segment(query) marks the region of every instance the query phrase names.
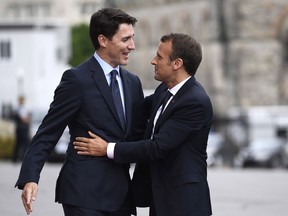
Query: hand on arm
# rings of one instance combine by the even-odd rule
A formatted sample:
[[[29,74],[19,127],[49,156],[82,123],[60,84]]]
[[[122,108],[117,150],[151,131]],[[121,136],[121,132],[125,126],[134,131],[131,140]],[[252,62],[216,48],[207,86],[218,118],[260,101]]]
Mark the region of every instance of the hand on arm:
[[[76,137],[76,141],[74,141],[74,147],[79,155],[99,156],[103,156],[107,155],[107,149],[108,143],[104,140],[98,136],[93,133],[89,131],[90,132],[88,132],[91,137],[92,138],[80,137]]]
[[[26,183],[23,189],[21,197],[22,199],[23,204],[27,214],[28,215],[33,211],[32,204],[32,202],[36,200],[37,193],[38,189],[38,187],[37,183],[33,182],[29,182],[27,183]]]

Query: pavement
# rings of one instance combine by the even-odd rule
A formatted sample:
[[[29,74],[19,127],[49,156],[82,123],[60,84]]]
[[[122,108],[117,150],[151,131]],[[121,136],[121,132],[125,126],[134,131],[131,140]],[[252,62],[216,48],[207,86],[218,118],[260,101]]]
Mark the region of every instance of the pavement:
[[[210,188],[213,212],[214,216],[288,216],[288,169],[233,169],[225,167],[223,168],[208,168],[208,179]],[[21,191],[14,188],[14,185],[19,173],[20,163],[14,164],[8,161],[0,161],[0,211],[2,216],[22,216],[26,215],[20,197]],[[55,163],[46,163],[42,171],[37,199],[34,203],[34,211],[29,215],[34,216],[63,216],[62,206],[54,202],[54,192],[56,179],[61,168],[61,164]],[[148,208],[142,208],[138,210],[138,216],[148,216]]]

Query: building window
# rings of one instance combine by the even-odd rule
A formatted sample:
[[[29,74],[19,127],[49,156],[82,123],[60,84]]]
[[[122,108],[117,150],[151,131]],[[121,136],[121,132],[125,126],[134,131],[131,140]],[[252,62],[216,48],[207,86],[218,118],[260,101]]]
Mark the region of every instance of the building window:
[[[47,2],[38,2],[40,3],[33,2],[29,3],[25,2],[23,3],[19,1],[19,2],[16,3],[12,3],[7,6],[7,10],[6,13],[8,17],[19,18],[24,18],[43,17],[47,17],[51,16],[51,3]]]
[[[89,15],[89,16],[96,11],[103,5],[102,0],[98,0],[95,2],[89,1],[80,3],[80,14],[83,15]]]
[[[0,41],[0,59],[10,59],[11,57],[11,45],[10,41],[4,40],[6,41],[2,40],[4,41]]]
[[[41,15],[45,17],[50,17],[51,15],[51,4],[49,3],[43,3],[41,6]]]
[[[21,11],[19,5],[15,3],[11,3],[13,4],[8,5],[8,8],[6,12],[8,17],[14,18],[18,18],[21,17]]]
[[[35,5],[31,3],[27,3],[27,4],[23,6],[23,9],[25,12],[26,17],[37,17],[37,15],[39,11],[38,5]]]

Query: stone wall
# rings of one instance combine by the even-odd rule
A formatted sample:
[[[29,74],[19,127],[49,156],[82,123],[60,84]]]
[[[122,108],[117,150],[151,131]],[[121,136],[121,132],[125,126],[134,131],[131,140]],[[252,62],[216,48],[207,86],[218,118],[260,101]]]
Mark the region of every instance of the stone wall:
[[[236,106],[241,107],[263,105],[288,105],[288,0],[180,0],[176,1],[170,0],[106,0],[104,4],[121,8],[139,19],[135,29],[136,50],[130,55],[130,62],[127,68],[140,76],[144,89],[154,89],[159,83],[154,80],[154,68],[150,63],[155,54],[161,35],[173,32],[180,32],[189,34],[196,38],[202,45],[203,51],[203,60],[197,73],[196,77],[205,87],[212,99],[216,115],[225,116],[229,108]],[[74,24],[84,18],[80,13],[81,3],[90,3],[83,0],[63,1],[49,0],[48,8],[51,13],[48,17],[42,12],[37,20],[47,20],[62,19]],[[12,0],[2,0],[0,6],[0,19],[5,20],[9,7],[20,4],[38,5],[46,0]],[[23,21],[21,16],[15,16],[12,21]]]
[[[183,32],[191,35],[201,42],[204,46],[207,42],[207,47],[210,47],[210,44],[216,44],[220,43],[216,39],[218,36],[217,20],[216,19],[215,7],[211,7],[209,1],[195,1],[188,3],[181,3],[164,5],[160,7],[149,7],[128,11],[131,14],[138,18],[138,22],[135,29],[135,36],[136,50],[131,54],[130,59],[129,69],[138,73],[142,79],[144,88],[153,88],[157,86],[157,83],[153,81],[153,75],[154,73],[153,68],[150,63],[156,52],[160,39],[161,35],[173,32]],[[202,50],[209,56],[209,51]]]
[[[287,87],[287,58],[284,57],[287,50],[288,24],[287,26],[288,16],[288,2],[281,0],[265,0],[261,1],[253,0],[244,0],[240,1],[234,0],[226,0],[224,12],[225,16],[225,28],[227,36],[224,46],[227,47],[227,72],[230,88],[230,92],[235,94],[230,96],[231,100],[233,97],[232,105],[241,107],[265,105],[285,105],[288,101]]]
[[[205,87],[212,99],[216,113],[221,116],[225,116],[230,107],[238,106],[243,107],[265,105],[283,105],[288,103],[288,4],[287,0],[201,0],[197,1],[184,1],[154,6],[149,6],[133,9],[128,8],[128,12],[137,17],[138,21],[135,31],[136,50],[131,54],[130,63],[127,68],[138,73],[142,80],[144,88],[153,89],[159,84],[153,78],[154,70],[150,62],[156,51],[161,35],[172,32],[181,32],[189,34],[196,38],[202,44],[203,52],[203,61],[197,73],[196,77]]]

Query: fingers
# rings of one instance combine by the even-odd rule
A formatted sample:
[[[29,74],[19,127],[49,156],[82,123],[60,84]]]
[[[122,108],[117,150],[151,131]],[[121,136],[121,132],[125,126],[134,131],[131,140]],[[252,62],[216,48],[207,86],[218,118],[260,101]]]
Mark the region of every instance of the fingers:
[[[85,144],[86,143],[88,143],[91,138],[81,137],[76,137],[75,140],[81,142]]]
[[[78,141],[74,141],[73,144],[74,144],[74,148],[79,150],[83,150],[87,149],[87,143],[80,142]]]
[[[79,136],[77,140],[79,141],[73,141],[75,142],[73,142],[74,146],[74,149],[77,150],[77,154],[82,155],[90,155],[90,150],[92,146],[91,145],[89,142],[82,142],[83,139],[80,137]],[[78,140],[82,140],[80,141]]]
[[[91,137],[92,138],[80,137],[76,137],[74,142],[72,143],[75,145],[75,149],[82,150],[87,150],[88,147],[88,150],[93,143],[95,139],[95,142],[98,137],[99,139],[99,137],[90,131],[88,131],[88,132]]]
[[[93,156],[92,152],[93,154],[93,152],[89,147],[88,148],[86,143],[86,145],[84,144],[86,146],[82,146],[84,145],[78,142],[74,142],[73,145],[74,143],[74,150],[75,148],[77,150],[77,154],[82,155],[88,155]]]
[[[32,204],[32,202],[36,200],[37,192],[38,188],[37,184],[33,182],[29,182],[28,184],[27,182],[22,192],[22,194],[21,196],[23,204],[27,214],[28,215],[33,211]]]
[[[91,156],[92,156],[89,151],[79,150],[77,152],[78,155]]]
[[[89,147],[88,149],[87,144],[84,144],[80,142],[75,142],[77,141],[73,142],[74,146],[74,149],[78,150],[78,153],[82,153],[89,150]]]
[[[81,155],[94,156],[105,156],[106,154],[107,142],[95,134],[90,131],[88,131],[89,134],[91,138],[80,137],[76,137],[75,141],[73,142],[74,146],[74,150],[75,148],[77,150],[77,154]]]

